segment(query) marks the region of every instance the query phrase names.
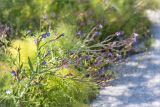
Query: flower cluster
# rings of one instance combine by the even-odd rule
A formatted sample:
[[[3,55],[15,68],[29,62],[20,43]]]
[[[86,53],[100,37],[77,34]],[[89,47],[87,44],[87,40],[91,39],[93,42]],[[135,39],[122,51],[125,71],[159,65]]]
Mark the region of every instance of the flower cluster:
[[[50,33],[48,32],[44,34],[43,33],[43,38],[46,38],[50,36]]]

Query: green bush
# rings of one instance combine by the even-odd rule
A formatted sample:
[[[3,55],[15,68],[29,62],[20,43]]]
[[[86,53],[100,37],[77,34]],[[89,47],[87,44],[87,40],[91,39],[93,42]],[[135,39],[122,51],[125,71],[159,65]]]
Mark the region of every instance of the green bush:
[[[84,0],[86,1],[80,0],[44,0],[24,0],[26,1],[18,0],[1,0],[0,3],[0,15],[1,23],[6,24],[14,28],[15,34],[18,32],[21,33],[25,30],[26,31],[30,29],[33,30],[45,29],[45,31],[49,23],[49,26],[53,28],[58,24],[59,26],[59,22],[64,22],[64,23],[69,25],[73,25],[77,27],[77,29],[82,30],[85,32],[89,31],[91,27],[92,27],[98,24],[104,24],[104,28],[105,32],[107,28],[107,34],[111,34],[121,30],[123,30],[128,34],[131,32],[136,32],[141,34],[145,34],[147,27],[148,29],[149,22],[144,14],[144,11],[148,8],[152,8],[156,6],[158,1],[158,0],[151,1],[149,0],[120,0],[122,1],[112,0],[105,1],[97,0]]]

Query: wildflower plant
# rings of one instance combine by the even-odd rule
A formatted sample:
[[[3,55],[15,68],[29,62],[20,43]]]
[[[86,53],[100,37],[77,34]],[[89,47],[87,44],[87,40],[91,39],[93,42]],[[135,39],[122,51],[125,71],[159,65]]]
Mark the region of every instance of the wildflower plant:
[[[72,67],[72,63],[70,66],[65,60],[69,56],[71,55],[70,52],[64,52],[64,50],[63,49],[54,47],[54,45],[57,41],[63,37],[65,37],[65,34],[63,33],[60,34],[51,38],[51,33],[47,32],[47,33],[40,34],[40,36],[35,37],[34,43],[35,43],[37,51],[36,52],[36,63],[33,64],[32,58],[28,57],[28,67],[22,62],[21,57],[21,53],[20,48],[18,48],[18,52],[17,59],[13,61],[13,63],[16,69],[12,70],[10,73],[13,79],[12,83],[9,87],[8,89],[4,90],[4,95],[0,97],[1,101],[3,102],[8,101],[8,97],[13,103],[13,105],[17,107],[22,106],[28,106],[33,105],[38,106],[47,104],[50,106],[56,105],[59,106],[57,102],[53,102],[57,100],[57,99],[50,98],[53,97],[49,95],[48,91],[43,94],[41,94],[44,89],[47,88],[47,90],[51,90],[53,88],[58,86],[54,86],[51,84],[57,84],[56,81],[62,82],[62,83],[67,80],[67,82],[61,85],[64,86],[60,88],[61,91],[66,84],[68,82],[74,83],[69,86],[74,87],[71,85],[77,85],[73,82],[74,80],[77,84],[81,84],[83,87],[83,84],[87,84],[94,88],[95,86],[94,84],[90,85],[91,84],[90,82],[82,79],[82,77],[78,77],[78,73],[75,74],[71,72],[66,73],[68,74],[63,75],[56,73],[61,70],[62,70],[62,68],[70,69]],[[72,102],[76,102],[74,96],[70,97],[63,97],[63,93],[64,95],[67,94],[63,92],[61,97],[62,98],[70,99],[70,101],[66,101],[65,105],[71,106],[69,104]],[[52,95],[51,93],[61,93],[58,91],[53,91],[49,93]],[[52,81],[51,77],[57,79]],[[41,98],[36,99],[36,101],[34,97],[39,97]],[[87,99],[88,97],[86,97],[81,99]],[[73,91],[77,93],[78,90]],[[69,95],[73,95],[69,93],[70,91],[68,93]],[[45,99],[45,97],[47,93],[47,97]],[[47,100],[48,102],[42,102]],[[87,82],[83,83],[81,83],[85,81]],[[38,93],[33,93],[35,92],[40,92]],[[49,98],[49,102],[48,97],[51,97]],[[88,93],[90,93],[89,90]],[[50,85],[49,87],[47,86]],[[69,90],[71,89],[66,89]]]
[[[90,87],[95,87],[95,85],[89,82],[93,79],[97,81],[102,80],[106,80],[111,79],[111,74],[105,75],[106,72],[105,69],[101,69],[106,65],[111,64],[115,62],[123,56],[125,56],[126,52],[130,51],[132,44],[136,41],[138,34],[133,33],[133,37],[127,38],[123,38],[124,32],[122,31],[116,33],[108,36],[103,40],[98,42],[96,40],[102,35],[101,31],[103,28],[102,24],[97,26],[93,27],[89,33],[77,36],[75,38],[80,38],[78,43],[73,44],[72,49],[65,49],[62,47],[54,47],[60,39],[65,38],[65,33],[58,34],[53,36],[53,32],[44,32],[35,37],[34,42],[36,46],[36,63],[33,63],[32,59],[28,56],[28,67],[22,62],[21,57],[21,52],[19,47],[18,50],[17,62],[13,61],[16,68],[11,71],[11,74],[14,79],[10,87],[3,92],[5,93],[2,101],[6,101],[8,98],[13,101],[13,104],[18,107],[21,106],[28,106],[32,105],[37,106],[43,105],[52,106],[54,105],[59,106],[63,106],[58,104],[58,102],[53,102],[60,99],[64,100],[68,99],[64,104],[70,107],[71,102],[76,102],[76,100],[83,102],[87,97],[80,99],[75,96],[75,92],[77,94],[78,90],[71,92],[70,88],[75,86],[75,82],[77,84],[83,85],[82,81]],[[59,81],[58,85],[62,84],[63,88],[58,86],[58,89],[62,91],[61,93],[53,88],[57,87],[55,81]],[[71,71],[73,70],[77,72],[68,72],[62,75],[59,71],[63,70],[67,69]],[[65,94],[64,87],[69,83],[71,87],[66,89],[68,90]],[[94,92],[93,88],[87,91],[87,93]],[[61,96],[56,95],[56,98],[52,98],[56,92]],[[56,80],[52,80],[53,77]]]
[[[138,34],[137,33],[133,33],[131,37],[130,35],[129,38],[125,38],[125,33],[124,31],[120,31],[108,36],[106,36],[106,38],[101,41],[99,41],[99,37],[101,34],[102,25],[100,23],[101,27],[97,26],[93,27],[90,32],[85,35],[81,35],[83,39],[83,45],[85,45],[85,48],[80,50],[79,50],[77,58],[76,56],[77,62],[78,65],[83,65],[82,69],[83,68],[86,68],[87,71],[91,72],[91,75],[95,75],[96,78],[98,76],[97,73],[101,68],[105,66],[113,63],[122,58],[126,56],[127,52],[129,52],[132,48],[133,43],[135,43],[137,39]]]
[[[143,14],[147,6],[148,9],[149,0],[140,0],[146,2],[144,6],[139,6],[139,0],[129,1],[123,0],[119,1],[115,0],[107,1],[89,0],[91,1],[78,0],[67,2],[68,1],[61,2],[57,0],[53,1],[49,0],[45,1],[21,2],[17,0],[13,3],[9,0],[2,0],[0,4],[2,4],[0,15],[3,23],[7,23],[9,22],[16,32],[12,33],[18,37],[21,34],[25,33],[26,37],[35,37],[33,42],[36,47],[29,48],[25,48],[29,53],[33,53],[32,56],[28,56],[27,59],[23,59],[20,46],[18,49],[18,54],[16,59],[13,58],[13,63],[9,77],[11,77],[9,85],[7,87],[0,89],[0,106],[15,107],[13,106],[22,107],[40,106],[49,107],[71,107],[71,104],[79,102],[85,103],[89,102],[88,98],[95,95],[97,87],[91,80],[95,80],[97,83],[111,79],[115,75],[110,71],[104,69],[104,66],[114,63],[124,57],[132,48],[133,43],[137,42],[138,34],[135,33],[128,35],[131,31],[134,31],[143,34],[147,30],[150,23]],[[0,47],[0,54],[3,58],[1,52],[6,51],[5,48],[9,42],[6,38],[0,38],[0,45],[4,45],[4,48]],[[50,30],[50,28],[54,28],[56,25],[56,32]],[[33,45],[27,45],[25,41],[25,47],[29,47]],[[134,14],[130,12],[135,10]],[[30,29],[25,32],[26,28]],[[6,56],[2,59],[6,60]],[[79,24],[76,27],[75,23]],[[24,60],[27,62],[27,66],[24,61]],[[72,17],[76,15],[78,17]],[[95,26],[90,29],[91,26]],[[72,36],[74,32],[75,36]],[[19,14],[20,12],[24,14]]]

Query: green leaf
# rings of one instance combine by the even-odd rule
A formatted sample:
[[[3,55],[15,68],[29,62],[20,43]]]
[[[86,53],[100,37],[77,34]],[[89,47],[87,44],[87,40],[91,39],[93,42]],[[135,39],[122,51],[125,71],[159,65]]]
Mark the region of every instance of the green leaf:
[[[34,72],[33,66],[31,61],[29,57],[28,58],[28,63],[31,71]]]
[[[23,66],[23,62],[20,66],[20,70],[21,70]]]

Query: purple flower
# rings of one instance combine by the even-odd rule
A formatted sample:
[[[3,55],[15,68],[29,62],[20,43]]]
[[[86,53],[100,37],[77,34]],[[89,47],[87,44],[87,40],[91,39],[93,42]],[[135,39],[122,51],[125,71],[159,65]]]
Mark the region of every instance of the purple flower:
[[[133,37],[132,39],[134,43],[137,42],[137,38]]]
[[[83,32],[82,31],[78,31],[76,34],[77,36],[78,34],[78,36],[83,34]]]
[[[43,38],[47,38],[47,35],[45,34],[43,34]]]
[[[63,33],[61,34],[60,35],[60,36],[64,36],[64,33]]]
[[[109,57],[113,56],[113,55],[110,51],[108,54]]]
[[[68,64],[73,64],[73,62],[74,61],[70,60],[69,59]]]
[[[79,58],[77,58],[75,62],[77,63],[81,63],[79,62],[83,59],[81,57]]]
[[[98,72],[98,75],[103,75],[105,71],[103,67],[102,70],[101,68]]]
[[[48,31],[46,34],[49,38],[50,34]]]
[[[112,50],[114,48],[112,47],[114,46],[110,45],[107,47]]]
[[[47,63],[48,62],[44,61],[43,60],[42,65],[46,65]]]
[[[96,65],[101,65],[102,64],[102,60],[100,60],[96,62]]]
[[[101,35],[101,32],[96,31],[95,30],[94,35],[99,36]]]
[[[48,15],[44,15],[42,18],[45,20],[49,19],[48,18]]]
[[[50,36],[50,33],[48,32],[44,34],[43,33],[43,38],[46,38]]]
[[[48,55],[52,54],[51,53],[51,51],[48,51]]]
[[[63,67],[67,68],[71,67],[67,64],[64,64]]]
[[[119,31],[121,32],[116,32],[115,35],[118,36],[124,35],[124,31]]]
[[[38,40],[36,37],[34,40],[35,45],[36,43],[37,45]]]
[[[90,60],[92,58],[89,56],[85,56],[86,61],[87,60]]]
[[[15,73],[17,72],[13,70],[12,72],[11,70],[11,75],[14,76],[18,75]]]
[[[101,57],[97,57],[96,60],[95,64],[97,65],[101,65],[102,64],[103,58]]]

